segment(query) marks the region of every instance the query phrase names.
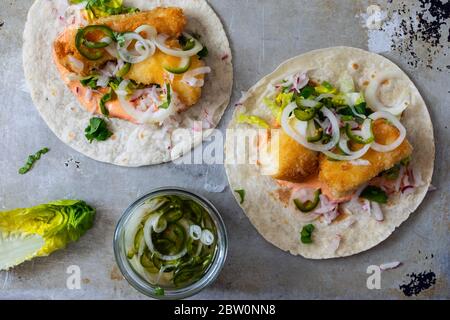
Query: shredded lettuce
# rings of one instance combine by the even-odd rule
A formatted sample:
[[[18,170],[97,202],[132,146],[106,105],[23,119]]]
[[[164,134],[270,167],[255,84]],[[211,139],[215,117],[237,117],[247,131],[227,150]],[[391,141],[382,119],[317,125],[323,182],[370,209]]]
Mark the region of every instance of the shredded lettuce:
[[[339,87],[340,92],[345,93],[355,92],[355,87],[353,79],[348,73],[343,73],[338,81]]]
[[[257,116],[251,115],[239,114],[237,118],[237,122],[240,123],[245,123],[267,129],[270,128],[269,124],[263,119]]]
[[[123,0],[70,0],[70,3],[74,4],[78,4],[83,2],[87,2],[85,9],[89,20],[91,21],[98,18],[127,13],[134,13],[139,11],[139,9],[131,7],[127,7],[123,5]]]
[[[282,112],[287,105],[293,100],[294,94],[293,92],[286,93],[282,92],[278,94],[278,95],[274,100],[267,97],[263,99],[263,102],[270,110],[278,123],[280,123],[281,119],[281,116]]]
[[[316,93],[321,94],[326,94],[330,93],[331,94],[335,94],[337,91],[337,89],[331,85],[331,84],[326,81],[325,81],[320,85],[315,87],[315,89]]]

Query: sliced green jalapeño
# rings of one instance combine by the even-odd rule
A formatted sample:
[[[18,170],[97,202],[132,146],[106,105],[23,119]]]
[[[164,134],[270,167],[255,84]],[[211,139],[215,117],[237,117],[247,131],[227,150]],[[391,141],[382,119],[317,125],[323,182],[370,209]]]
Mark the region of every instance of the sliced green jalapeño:
[[[356,143],[361,144],[368,144],[374,142],[375,139],[373,133],[371,129],[371,135],[369,138],[365,139],[362,137],[358,135],[354,134],[349,124],[347,123],[345,127],[345,130],[346,134],[350,140]]]
[[[308,200],[304,202],[302,202],[298,199],[294,199],[294,203],[295,205],[301,212],[306,213],[313,211],[318,205],[320,201],[321,189],[319,189],[314,192],[314,196],[313,200]]]
[[[96,42],[90,41],[86,39],[86,35],[91,32],[100,31],[104,33],[108,37],[112,40],[114,36],[113,31],[109,27],[101,25],[92,25],[84,28],[78,29],[75,39],[75,44],[77,49],[81,55],[90,60],[98,60],[104,56],[104,50],[99,50],[106,47],[111,43],[102,41]]]
[[[314,118],[316,114],[316,109],[314,108],[308,108],[303,110],[298,108],[294,110],[294,114],[297,119],[303,121],[308,121]]]
[[[180,74],[184,73],[189,70],[189,69],[191,65],[191,60],[192,59],[188,58],[184,65],[182,65],[178,67],[174,67],[166,65],[163,66],[164,69],[169,72],[173,74]]]

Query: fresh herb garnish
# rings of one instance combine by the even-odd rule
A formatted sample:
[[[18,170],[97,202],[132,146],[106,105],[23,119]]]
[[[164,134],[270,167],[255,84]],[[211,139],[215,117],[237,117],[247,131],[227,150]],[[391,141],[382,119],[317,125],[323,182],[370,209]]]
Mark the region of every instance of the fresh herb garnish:
[[[386,179],[391,180],[396,180],[399,176],[401,166],[400,164],[396,164],[395,166],[383,172],[382,174]]]
[[[309,86],[305,86],[301,91],[300,95],[305,99],[308,99],[313,93],[314,95],[315,89],[313,87]]]
[[[411,161],[411,156],[408,156],[408,157],[401,160],[400,163],[400,164],[404,166],[408,166]]]
[[[362,102],[354,106],[355,111],[359,114],[365,115],[369,115],[368,113],[368,109],[366,107],[366,102]]]
[[[96,89],[98,88],[97,83],[99,77],[97,76],[99,75],[89,75],[91,76],[87,76],[81,79],[80,78],[80,82],[84,87],[88,87],[95,90]]]
[[[240,197],[240,204],[244,204],[243,203],[245,199],[245,190],[243,189],[237,189],[239,190],[234,190]]]
[[[107,140],[111,135],[112,137],[112,132],[109,131],[106,123],[103,119],[96,117],[92,118],[91,118],[89,122],[89,126],[85,129],[85,136],[91,144],[93,140],[102,141],[103,141]]]
[[[364,198],[369,200],[372,201],[383,204],[387,203],[387,201],[388,197],[385,191],[378,187],[369,185],[364,189],[360,195],[361,198]]]
[[[109,92],[104,95],[103,96],[100,101],[99,104],[102,114],[106,116],[109,116],[109,111],[106,107],[106,102],[111,100],[112,98],[112,91],[113,90],[109,89]]]
[[[171,91],[170,84],[166,84],[166,88],[167,94],[166,92],[167,97],[165,102],[161,105],[160,104],[159,108],[166,109],[170,106],[171,100]]]
[[[18,173],[20,174],[24,174],[31,170],[35,162],[39,160],[41,157],[41,155],[45,154],[50,150],[47,148],[43,148],[33,155],[29,155],[26,163],[23,167],[19,169]]]
[[[164,289],[160,287],[155,287],[155,295],[158,296],[163,296],[165,293]]]
[[[114,32],[114,39],[118,44],[120,47],[124,47],[125,41],[126,41],[125,36],[124,38],[125,33]]]
[[[209,52],[206,46],[203,46],[203,49],[197,53],[197,55],[200,59],[204,58],[208,56]]]
[[[307,244],[313,243],[312,242],[312,234],[315,228],[314,225],[310,224],[308,224],[303,227],[300,233],[300,238],[302,243]]]

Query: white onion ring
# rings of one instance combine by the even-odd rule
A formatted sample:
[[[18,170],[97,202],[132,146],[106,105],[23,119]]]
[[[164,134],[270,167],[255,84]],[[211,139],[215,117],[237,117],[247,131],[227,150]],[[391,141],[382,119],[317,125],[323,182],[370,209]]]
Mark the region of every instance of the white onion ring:
[[[117,59],[119,59],[119,57],[117,49],[116,44],[113,43],[109,45],[110,46],[105,47],[105,50],[113,57]]]
[[[145,38],[143,35],[142,37],[147,40],[153,40],[157,35],[157,31],[153,26],[147,25],[141,25],[134,31],[135,33],[140,34],[141,32],[145,32],[146,34]]]
[[[116,93],[118,97],[119,101],[125,112],[138,122],[142,124],[150,122],[151,123],[161,123],[172,114],[175,112],[174,104],[173,101],[175,97],[173,96],[170,104],[167,109],[158,108],[154,113],[150,107],[147,111],[140,111],[135,108],[130,103],[126,98],[127,93],[125,89],[129,82],[128,80],[123,80],[119,85],[119,87]]]
[[[183,75],[182,81],[192,87],[202,87],[204,84],[204,79],[199,79],[195,77],[202,74],[206,74],[211,72],[211,68],[209,67],[201,67],[199,68],[193,69],[186,72]]]
[[[302,99],[301,98],[300,103],[303,107],[312,108],[317,106],[319,101],[306,99]]]
[[[130,32],[123,35],[125,42],[123,46],[120,46],[118,42],[116,47],[118,52],[119,57],[124,61],[134,64],[141,62],[148,58],[150,56],[154,54],[155,47],[150,45],[150,43],[137,33]],[[134,54],[128,50],[128,46],[130,45],[132,40],[136,40],[137,42],[135,46],[135,51],[139,54]]]
[[[201,235],[200,240],[203,244],[208,246],[209,245],[213,244],[215,239],[213,233],[210,231],[206,229],[203,229]]]
[[[332,137],[329,143],[321,145],[308,142],[305,137],[297,133],[291,126],[289,122],[289,117],[292,111],[298,107],[295,102],[290,104],[283,110],[281,118],[281,124],[284,131],[292,138],[305,147],[309,149],[314,151],[323,152],[329,150],[335,146],[339,141],[340,131],[339,127],[339,123],[335,115],[326,107],[322,107],[321,110],[325,117],[327,117],[330,121],[332,129]]]
[[[202,234],[202,230],[200,226],[196,225],[190,225],[189,230],[189,234],[191,238],[195,240],[199,240],[200,239]]]
[[[392,143],[388,145],[384,145],[376,143],[377,142],[372,143],[371,147],[376,151],[381,152],[388,152],[394,150],[399,147],[406,137],[406,129],[396,117],[391,113],[383,111],[378,111],[368,116],[373,120],[382,119],[386,119],[394,125],[398,129],[400,133],[398,138]]]
[[[401,97],[400,102],[393,106],[387,106],[382,103],[378,97],[377,93],[380,85],[382,82],[388,79],[397,79],[401,76],[395,72],[386,72],[380,74],[374,79],[370,82],[365,91],[365,97],[367,102],[371,109],[378,111],[383,111],[388,112],[396,116],[400,115],[409,105],[408,98],[404,98],[406,93]]]
[[[178,253],[174,255],[164,255],[157,251],[153,244],[151,234],[152,234],[154,219],[156,218],[149,218],[146,222],[143,229],[145,242],[147,245],[151,253],[155,254],[159,259],[167,261],[176,260],[184,256],[187,252],[187,248],[185,246],[183,250]]]
[[[194,40],[195,44],[193,48],[185,51],[180,49],[173,49],[166,46],[165,42],[169,36],[161,34],[157,36],[154,40],[155,45],[163,52],[169,55],[177,57],[190,57],[195,55],[203,49],[203,47],[198,40],[197,40],[191,36],[185,33],[182,34],[186,37]]]
[[[334,94],[326,93],[322,94],[319,95],[319,96],[315,98],[315,102],[316,101],[320,102],[322,99],[329,98],[334,98],[335,96]]]
[[[360,158],[370,149],[371,145],[372,144],[366,144],[365,146],[357,151],[356,151],[349,155],[345,155],[337,154],[327,150],[322,152],[330,158],[341,161],[350,161],[355,160]]]

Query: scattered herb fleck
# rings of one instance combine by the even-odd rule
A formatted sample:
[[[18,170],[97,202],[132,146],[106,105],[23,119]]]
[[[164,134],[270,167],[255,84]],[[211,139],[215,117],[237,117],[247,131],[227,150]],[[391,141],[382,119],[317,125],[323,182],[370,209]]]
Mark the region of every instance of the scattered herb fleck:
[[[24,174],[31,170],[35,162],[39,160],[41,157],[41,155],[45,154],[50,151],[49,150],[48,148],[43,148],[33,155],[29,155],[26,163],[23,167],[19,169],[18,173],[20,174]]]
[[[155,290],[155,295],[159,296],[163,296],[165,293],[164,289],[160,287],[156,287]]]
[[[408,283],[400,285],[399,289],[400,288],[406,296],[410,296],[414,295],[416,296],[424,290],[431,288],[436,282],[436,277],[435,273],[431,271],[426,272],[426,271],[416,274],[417,273],[406,274],[411,279]]]
[[[310,224],[308,224],[303,227],[300,234],[301,238],[301,242],[305,244],[309,244],[312,243],[312,234],[315,228],[314,225]]]
[[[243,203],[245,199],[245,190],[243,189],[239,189],[237,190],[233,190],[238,194],[239,194],[241,201],[240,199],[240,204],[244,204]]]

